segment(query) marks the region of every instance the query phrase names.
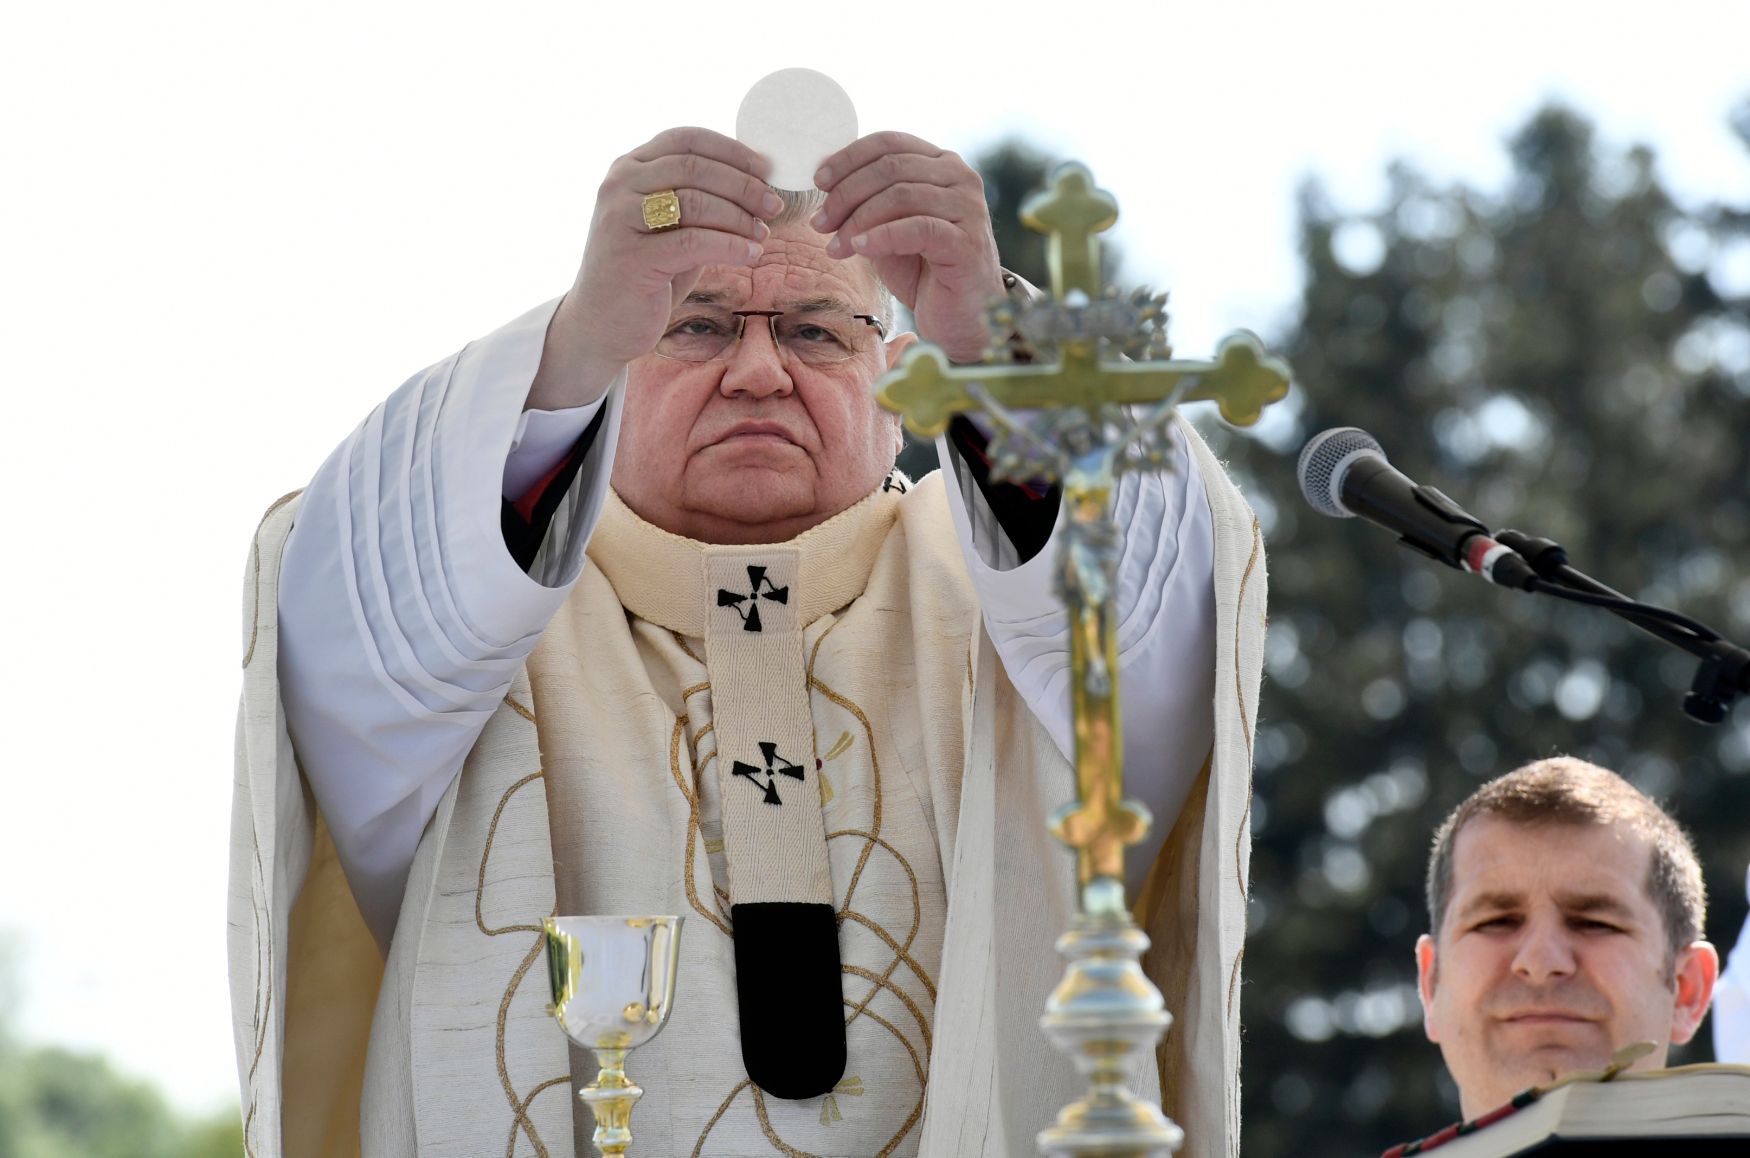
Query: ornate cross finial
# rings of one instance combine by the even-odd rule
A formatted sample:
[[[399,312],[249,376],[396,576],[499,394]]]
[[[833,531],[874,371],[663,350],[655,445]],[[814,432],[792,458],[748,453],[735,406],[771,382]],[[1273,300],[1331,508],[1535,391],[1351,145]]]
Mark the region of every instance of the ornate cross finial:
[[[1290,369],[1268,353],[1254,335],[1240,330],[1222,341],[1213,362],[1162,359],[1126,360],[1120,354],[1140,333],[1165,324],[1159,303],[1140,293],[1128,304],[1099,287],[1099,234],[1117,220],[1116,200],[1095,185],[1085,167],[1071,163],[1057,169],[1050,189],[1027,198],[1021,215],[1029,227],[1049,233],[1053,292],[1047,300],[1024,307],[1024,328],[1040,335],[1054,357],[1023,364],[951,365],[938,347],[919,342],[879,384],[879,399],[888,409],[903,413],[907,427],[922,438],[941,434],[952,414],[988,410],[1011,435],[1019,433],[1003,412],[1018,409],[1075,408],[1092,413],[1112,404],[1169,408],[1184,401],[1216,400],[1224,419],[1239,426],[1256,423],[1265,406],[1286,396]],[[1016,321],[1015,307],[1005,302],[993,307],[993,329]],[[1164,350],[1164,340],[1143,342],[1140,349]]]
[[[1031,229],[1048,235],[1048,259],[1054,296],[1063,301],[1076,289],[1092,298],[1100,295],[1100,248],[1097,234],[1109,230],[1118,218],[1117,202],[1109,193],[1096,187],[1089,171],[1081,164],[1071,163],[1058,167],[1049,189],[1031,194],[1021,206],[1021,221]]]

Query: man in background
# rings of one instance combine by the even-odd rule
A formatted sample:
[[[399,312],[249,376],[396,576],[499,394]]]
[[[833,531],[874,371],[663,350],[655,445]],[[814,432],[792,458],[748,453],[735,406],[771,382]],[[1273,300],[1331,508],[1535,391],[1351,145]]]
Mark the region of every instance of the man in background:
[[[1659,806],[1616,774],[1578,759],[1558,757],[1534,762],[1486,784],[1454,810],[1435,835],[1426,882],[1431,932],[1418,938],[1416,955],[1427,1037],[1438,1045],[1460,1092],[1463,1117],[1473,1119],[1525,1090],[1575,1070],[1600,1069],[1624,1045],[1647,1040],[1655,1047],[1632,1068],[1663,1068],[1670,1045],[1689,1042],[1706,1013],[1720,967],[1715,947],[1702,939],[1706,895],[1696,855],[1686,834]]]

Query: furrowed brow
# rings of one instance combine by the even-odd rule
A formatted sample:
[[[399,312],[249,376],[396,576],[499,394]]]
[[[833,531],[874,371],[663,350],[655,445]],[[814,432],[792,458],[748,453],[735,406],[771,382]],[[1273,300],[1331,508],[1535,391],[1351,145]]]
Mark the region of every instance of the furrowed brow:
[[[848,313],[853,312],[852,307],[842,299],[830,296],[823,296],[785,303],[783,308],[785,313],[843,312]]]
[[[1524,895],[1505,891],[1494,891],[1471,896],[1457,911],[1456,916],[1462,920],[1478,913],[1505,910],[1520,907],[1524,902]]]
[[[1631,907],[1612,894],[1564,894],[1557,898],[1563,909],[1572,913],[1594,915],[1600,914],[1613,916],[1623,919],[1632,918],[1634,914]]]
[[[687,295],[681,304],[690,305],[723,306],[728,296],[720,291],[705,291],[695,290]]]

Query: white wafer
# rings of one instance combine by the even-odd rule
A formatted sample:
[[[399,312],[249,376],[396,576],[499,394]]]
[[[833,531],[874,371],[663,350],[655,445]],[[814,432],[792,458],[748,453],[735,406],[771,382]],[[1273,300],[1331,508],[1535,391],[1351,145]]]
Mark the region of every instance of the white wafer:
[[[737,116],[736,139],[770,159],[773,167],[768,182],[776,188],[797,191],[814,189],[814,175],[825,158],[857,139],[857,112],[844,90],[829,77],[812,69],[792,68],[774,72],[754,84],[742,101]]]

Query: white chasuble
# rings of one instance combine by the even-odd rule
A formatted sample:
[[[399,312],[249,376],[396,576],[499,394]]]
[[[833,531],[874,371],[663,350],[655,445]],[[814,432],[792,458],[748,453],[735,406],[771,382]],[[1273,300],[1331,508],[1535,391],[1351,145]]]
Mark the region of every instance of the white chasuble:
[[[643,524],[612,499],[591,540],[589,566],[443,798],[418,847],[387,962],[379,963],[287,741],[275,674],[278,558],[298,505],[289,501],[264,520],[246,590],[247,645],[233,829],[231,971],[247,1145],[251,1155],[587,1156],[590,1122],[571,1091],[592,1072],[551,1021],[539,920],[554,911],[686,916],[675,1009],[664,1033],[629,1056],[628,1072],[646,1091],[633,1116],[634,1152],[666,1155],[911,1155],[990,1158],[1033,1152],[1033,1134],[1085,1089],[1036,1026],[1046,996],[1065,968],[1052,946],[1073,912],[1073,858],[1045,834],[1046,816],[1073,795],[1073,772],[1006,675],[983,625],[938,473],[907,492],[884,491],[780,548],[772,563],[678,539]],[[1186,428],[1214,521],[1217,634],[1213,754],[1169,836],[1136,910],[1155,945],[1144,963],[1176,1018],[1156,1059],[1131,1078],[1187,1130],[1186,1155],[1238,1154],[1239,976],[1249,855],[1250,750],[1261,659],[1265,579],[1257,522],[1205,446]],[[830,1089],[799,1099],[773,1097],[748,1078],[744,1036],[782,1052],[789,944],[737,945],[738,904],[826,907],[836,928],[844,1059]],[[800,671],[784,672],[776,650],[738,646],[771,621]],[[797,958],[819,962],[818,945],[797,944]]]

